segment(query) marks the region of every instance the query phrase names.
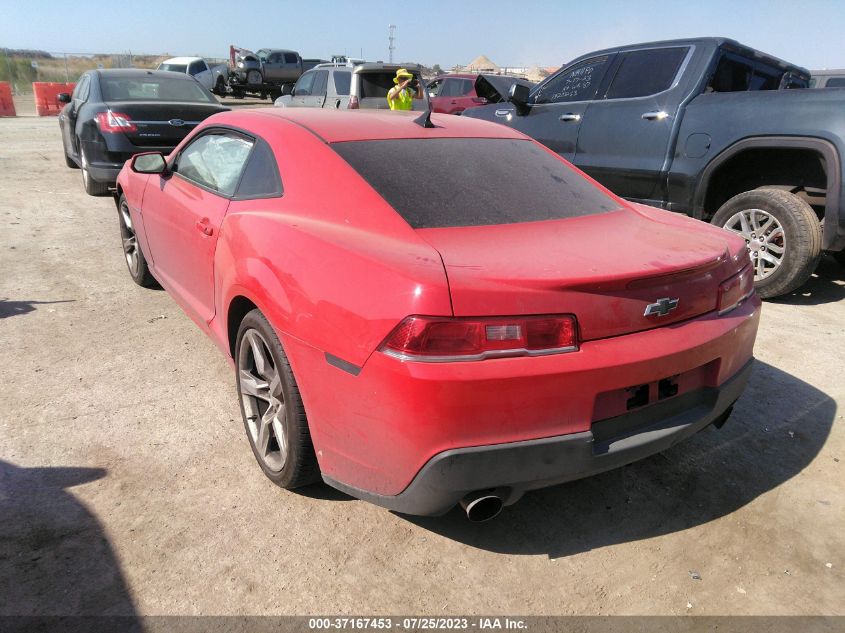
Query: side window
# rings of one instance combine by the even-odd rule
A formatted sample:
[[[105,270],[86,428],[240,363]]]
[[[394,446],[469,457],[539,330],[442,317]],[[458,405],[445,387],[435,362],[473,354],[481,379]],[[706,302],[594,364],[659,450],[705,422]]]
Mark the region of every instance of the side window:
[[[583,61],[558,73],[539,87],[535,93],[534,103],[539,104],[557,103],[592,100],[595,96],[599,86],[607,70],[612,55],[604,55]]]
[[[308,72],[303,74],[296,83],[293,92],[293,96],[310,96],[316,72]]]
[[[334,71],[333,75],[335,90],[336,95],[346,95],[350,94],[351,73],[348,71]]]
[[[234,133],[210,133],[201,136],[189,144],[179,155],[175,171],[183,177],[195,183],[227,196],[233,195],[245,163],[254,142]]]
[[[830,77],[825,85],[826,88],[840,88],[845,87],[845,78],[841,77]]]
[[[435,97],[440,96],[440,92],[442,88],[443,80],[434,80],[428,84],[427,89],[430,97]]]
[[[468,79],[464,79],[461,83],[461,89],[460,96],[467,96],[473,91],[474,87],[474,81]]]
[[[236,197],[240,199],[248,199],[282,196],[283,189],[277,164],[272,151],[267,143],[259,139],[256,144],[254,149],[248,160],[239,184]]]
[[[298,57],[295,53],[291,53],[289,52],[284,54],[284,63],[289,64],[294,64],[298,63]]]
[[[83,75],[83,76],[76,85],[71,98],[75,101],[86,101],[89,93],[90,75]]]
[[[636,98],[655,94],[669,89],[689,49],[688,47],[674,47],[630,52],[625,54],[620,64],[606,95],[605,99]]]
[[[460,81],[455,79],[444,79],[443,83],[438,96],[445,97],[451,97],[458,96]]]
[[[315,77],[311,91],[312,96],[325,96],[327,84],[328,74],[328,70],[320,70],[315,72]]]
[[[283,62],[283,54],[276,52],[270,54],[267,58],[267,63],[274,64],[278,64]]]
[[[204,63],[200,61],[194,61],[189,65],[188,72],[190,75],[195,76],[205,70]]]

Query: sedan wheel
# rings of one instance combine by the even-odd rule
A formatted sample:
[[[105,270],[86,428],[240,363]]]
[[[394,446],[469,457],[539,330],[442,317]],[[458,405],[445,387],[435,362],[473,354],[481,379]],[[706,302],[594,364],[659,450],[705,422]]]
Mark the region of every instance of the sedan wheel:
[[[304,408],[292,370],[275,331],[260,311],[254,310],[246,315],[240,324],[235,348],[236,380],[246,432],[253,452],[262,470],[269,479],[283,488],[291,489],[319,480],[319,469],[311,440]]]
[[[84,149],[80,149],[80,157],[82,177],[83,183],[86,193],[93,196],[103,196],[108,194],[108,183],[104,183],[94,180],[90,174],[90,165]]]
[[[239,383],[247,428],[258,457],[266,468],[275,473],[281,471],[285,464],[288,452],[286,426],[286,409],[279,371],[275,366],[266,341],[256,329],[249,329],[244,333],[238,358]]]
[[[124,255],[130,274],[134,282],[142,287],[153,288],[158,287],[158,283],[149,271],[147,263],[142,251],[135,232],[128,204],[125,196],[121,195],[118,205],[118,216],[121,239]]]

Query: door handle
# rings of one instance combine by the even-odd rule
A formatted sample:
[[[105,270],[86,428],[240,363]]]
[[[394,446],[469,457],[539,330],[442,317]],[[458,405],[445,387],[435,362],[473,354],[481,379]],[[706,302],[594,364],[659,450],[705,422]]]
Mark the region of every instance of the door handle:
[[[507,117],[511,115],[512,111],[507,109],[497,109],[495,112],[495,116],[498,117]]]
[[[580,114],[572,113],[567,113],[560,116],[559,120],[563,122],[579,122],[582,118]]]
[[[207,217],[199,220],[195,223],[195,228],[207,236],[213,235],[213,227],[211,227],[209,223],[209,219]]]
[[[453,105],[457,104],[457,101],[456,100],[453,100],[449,103]]]
[[[650,111],[642,114],[641,118],[644,120],[664,120],[670,116],[667,112],[663,111]]]

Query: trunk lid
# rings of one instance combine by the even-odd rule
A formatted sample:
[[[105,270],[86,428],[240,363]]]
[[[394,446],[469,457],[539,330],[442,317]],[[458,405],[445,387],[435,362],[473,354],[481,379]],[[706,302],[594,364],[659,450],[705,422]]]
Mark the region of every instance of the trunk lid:
[[[112,112],[127,115],[136,130],[121,132],[135,145],[141,147],[175,147],[198,124],[211,115],[228,110],[222,106],[212,103],[129,101],[116,101],[106,104]]]
[[[440,252],[448,277],[455,316],[481,316],[571,313],[577,316],[582,340],[605,338],[667,325],[716,310],[719,284],[737,272],[741,266],[730,253],[743,251],[730,234],[707,224],[655,210],[645,212],[625,210],[560,220],[473,227],[416,229],[419,234]],[[645,315],[646,307],[664,298],[679,300],[676,307],[664,315]]]

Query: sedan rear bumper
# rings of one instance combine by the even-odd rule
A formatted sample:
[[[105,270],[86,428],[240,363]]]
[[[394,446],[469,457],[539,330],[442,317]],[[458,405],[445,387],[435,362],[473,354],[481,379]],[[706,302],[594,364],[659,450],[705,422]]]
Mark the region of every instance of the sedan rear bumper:
[[[432,457],[403,492],[397,495],[381,495],[358,489],[324,476],[326,483],[351,495],[398,512],[416,515],[443,515],[469,493],[482,490],[495,490],[507,506],[514,503],[527,491],[575,480],[625,465],[660,452],[714,423],[719,427],[726,421],[733,405],[745,388],[754,361],[750,361],[720,387],[705,387],[636,411],[595,423],[590,431],[533,440],[447,450]]]

